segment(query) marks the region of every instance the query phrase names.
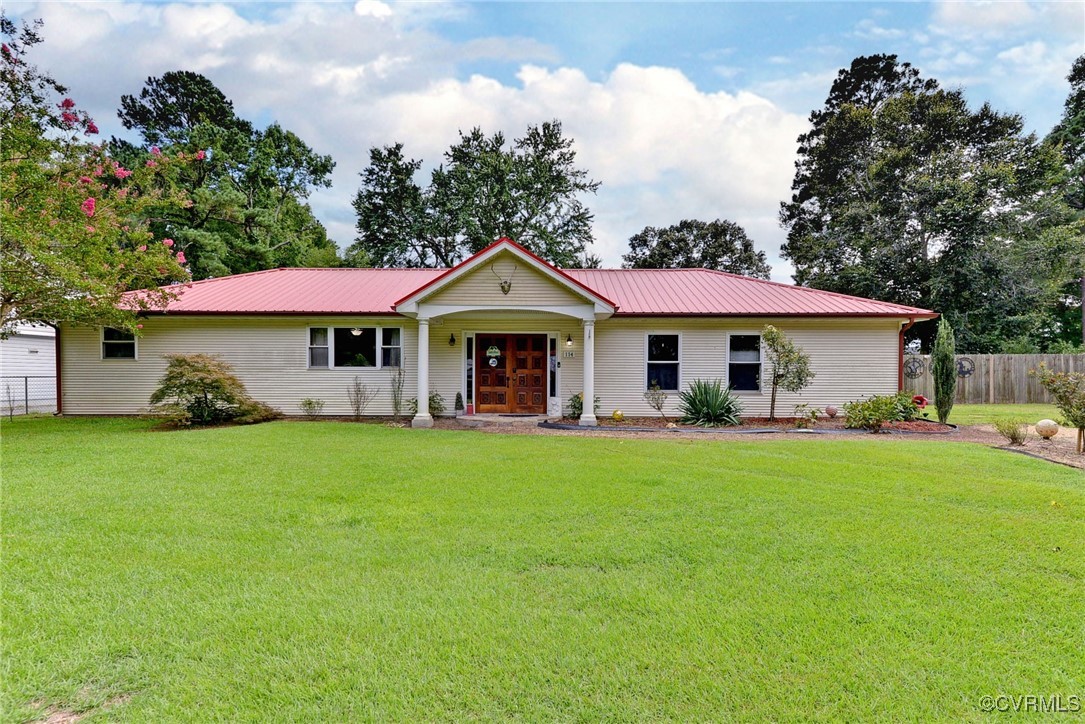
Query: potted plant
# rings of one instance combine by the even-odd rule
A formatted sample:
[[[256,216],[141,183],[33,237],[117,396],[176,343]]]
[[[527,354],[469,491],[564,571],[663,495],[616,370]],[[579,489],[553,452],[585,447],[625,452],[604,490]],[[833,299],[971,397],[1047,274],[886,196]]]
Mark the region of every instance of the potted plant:
[[[464,415],[464,406],[462,394],[461,392],[457,392],[455,397],[455,401],[454,405],[455,413],[457,417]]]

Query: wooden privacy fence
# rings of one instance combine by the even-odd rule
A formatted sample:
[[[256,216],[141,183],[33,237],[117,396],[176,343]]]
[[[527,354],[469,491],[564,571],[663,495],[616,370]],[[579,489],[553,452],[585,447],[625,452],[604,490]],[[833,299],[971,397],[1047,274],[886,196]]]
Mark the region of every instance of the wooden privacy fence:
[[[1066,372],[1085,372],[1085,354],[974,354],[956,356],[958,375],[955,402],[979,404],[988,403],[1050,403],[1052,398],[1028,372],[1044,362],[1052,370]],[[934,385],[931,373],[929,355],[906,355],[904,361],[904,388],[934,400]]]

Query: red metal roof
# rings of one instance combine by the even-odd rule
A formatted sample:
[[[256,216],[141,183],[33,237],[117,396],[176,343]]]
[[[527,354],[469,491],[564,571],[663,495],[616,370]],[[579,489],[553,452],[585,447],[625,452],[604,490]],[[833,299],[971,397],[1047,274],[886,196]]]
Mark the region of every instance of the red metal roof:
[[[705,269],[603,269],[566,270],[572,276],[604,296],[617,301],[620,315],[648,315],[845,316],[890,316],[895,317],[938,316],[928,310]]]
[[[932,317],[937,315],[927,310],[703,269],[655,270],[590,270],[566,269],[562,273],[618,306],[617,316],[647,315],[666,316],[848,316]],[[178,298],[170,302],[165,312],[180,314],[394,314],[394,304],[446,273],[447,269],[318,269],[288,268],[249,273],[177,285]]]

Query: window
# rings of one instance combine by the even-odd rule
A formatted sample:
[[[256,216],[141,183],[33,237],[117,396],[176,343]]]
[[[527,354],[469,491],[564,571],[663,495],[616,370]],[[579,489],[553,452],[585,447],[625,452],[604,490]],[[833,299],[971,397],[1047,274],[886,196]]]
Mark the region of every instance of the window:
[[[333,366],[338,367],[377,367],[377,353],[376,348],[377,332],[376,328],[368,328],[356,327],[354,328],[334,328]]]
[[[397,328],[382,329],[381,367],[400,367],[402,363],[401,340],[401,331],[398,327]]]
[[[669,391],[677,391],[679,387],[679,373],[680,369],[679,354],[679,334],[649,334],[647,340],[647,363],[646,390],[658,385],[661,389]]]
[[[310,328],[309,351],[309,367],[329,367],[329,353],[328,328]]]
[[[310,368],[364,368],[397,367],[402,365],[402,333],[400,328],[358,327],[314,327],[309,329],[308,359]]]
[[[730,335],[729,339],[728,372],[728,380],[730,387],[737,391],[761,391],[761,347],[759,335]]]
[[[102,359],[136,359],[136,340],[134,334],[125,331],[107,327],[102,330]]]

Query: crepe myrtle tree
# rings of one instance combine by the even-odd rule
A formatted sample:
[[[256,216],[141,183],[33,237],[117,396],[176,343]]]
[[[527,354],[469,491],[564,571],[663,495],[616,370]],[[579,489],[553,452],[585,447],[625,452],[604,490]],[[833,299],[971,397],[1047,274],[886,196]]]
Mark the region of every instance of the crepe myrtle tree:
[[[68,322],[137,330],[137,312],[166,302],[173,295],[159,285],[188,278],[183,254],[175,254],[172,240],[152,235],[148,221],[165,208],[184,205],[184,198],[163,191],[164,179],[180,165],[200,161],[156,156],[137,168],[126,168],[89,140],[99,132],[94,120],[69,97],[65,87],[30,62],[33,48],[42,42],[40,21],[19,24],[0,14],[0,136],[4,141],[0,154],[0,288],[0,336],[10,332],[18,322]],[[141,288],[154,290],[135,298],[123,296],[126,291]]]
[[[762,340],[765,346],[767,358],[771,366],[771,390],[769,420],[775,420],[775,407],[779,388],[794,394],[809,386],[816,375],[810,368],[810,359],[803,349],[774,326],[768,324],[762,331]]]

